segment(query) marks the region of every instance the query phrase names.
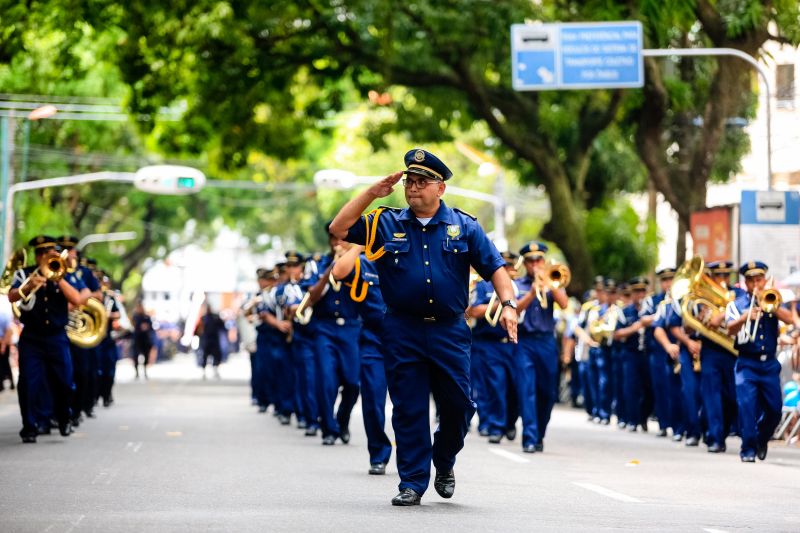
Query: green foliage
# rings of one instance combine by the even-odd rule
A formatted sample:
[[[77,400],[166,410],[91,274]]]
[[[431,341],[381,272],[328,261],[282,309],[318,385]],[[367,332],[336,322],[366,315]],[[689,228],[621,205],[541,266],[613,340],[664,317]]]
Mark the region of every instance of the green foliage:
[[[637,275],[649,273],[655,266],[657,255],[657,230],[654,221],[643,223],[628,202],[620,198],[588,211],[585,224],[588,242],[595,260],[596,271],[619,281],[625,281]]]

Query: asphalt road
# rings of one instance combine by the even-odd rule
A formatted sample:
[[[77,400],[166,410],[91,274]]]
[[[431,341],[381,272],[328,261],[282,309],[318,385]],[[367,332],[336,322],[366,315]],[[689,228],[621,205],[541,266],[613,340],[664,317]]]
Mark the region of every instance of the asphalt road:
[[[18,436],[19,416],[14,393],[0,392],[0,531],[103,531],[336,531],[559,531],[642,530],[691,532],[746,531],[800,531],[800,450],[773,443],[766,463],[740,464],[737,439],[730,439],[725,455],[708,455],[703,447],[690,449],[650,434],[632,434],[587,423],[582,411],[557,407],[542,454],[523,455],[519,440],[492,446],[473,432],[457,461],[454,499],[442,500],[431,487],[419,508],[396,508],[389,505],[399,479],[392,463],[386,476],[367,476],[368,454],[358,405],[351,427],[351,444],[325,447],[293,426],[281,426],[271,414],[258,414],[250,404],[245,357],[235,358],[222,370],[222,380],[203,380],[189,358],[153,368],[149,382],[133,381],[129,362],[120,362],[115,404],[84,423],[72,437],[42,436],[36,445],[23,445]]]

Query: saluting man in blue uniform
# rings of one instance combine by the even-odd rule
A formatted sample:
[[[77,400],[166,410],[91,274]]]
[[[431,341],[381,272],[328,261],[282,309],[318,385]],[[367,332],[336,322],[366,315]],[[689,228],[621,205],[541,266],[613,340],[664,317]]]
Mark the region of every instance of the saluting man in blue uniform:
[[[88,291],[76,280],[63,277],[57,281],[47,280],[41,273],[41,269],[47,265],[56,249],[55,238],[41,234],[28,243],[35,250],[36,266],[24,268],[16,272],[8,298],[10,303],[20,302],[21,320],[24,327],[18,343],[20,375],[18,393],[23,425],[20,435],[24,443],[35,443],[38,431],[35,410],[36,401],[49,390],[53,396],[54,413],[58,422],[60,434],[65,437],[71,434],[70,405],[72,382],[72,367],[68,340],[65,328],[68,321],[68,304],[79,306]],[[71,283],[79,284],[77,288]]]
[[[556,396],[555,386],[558,369],[558,351],[556,345],[553,308],[556,303],[564,310],[568,305],[568,298],[564,288],[552,290],[542,282],[548,278],[544,271],[547,246],[540,242],[530,242],[521,248],[520,252],[527,275],[515,282],[521,296],[517,301],[519,312],[526,312],[519,326],[520,336],[516,354],[519,376],[519,399],[523,426],[522,441],[523,451],[528,453],[543,452],[543,441]]]
[[[779,422],[782,408],[782,396],[780,382],[781,365],[776,356],[779,333],[779,322],[792,323],[791,311],[781,306],[770,312],[765,312],[759,304],[766,287],[767,265],[760,261],[752,261],[741,265],[739,272],[744,277],[747,291],[728,304],[726,311],[727,324],[729,333],[735,336],[735,347],[740,351],[735,366],[736,391],[739,414],[740,433],[742,441],[740,455],[742,462],[755,462],[756,455],[761,461],[766,458],[769,440]]]
[[[461,449],[474,411],[469,382],[471,333],[463,315],[468,304],[469,269],[472,265],[483,279],[491,279],[503,307],[500,320],[512,341],[516,342],[516,302],[511,280],[503,267],[505,262],[474,217],[446,205],[441,198],[453,173],[439,158],[422,149],[411,149],[405,156],[406,171],[393,173],[367,189],[345,205],[330,224],[330,231],[335,236],[366,247],[366,257],[375,262],[381,281],[382,294],[387,305],[382,337],[388,386],[393,405],[392,421],[397,443],[397,465],[400,476],[399,493],[392,501],[393,506],[418,505],[429,484],[431,460],[437,470],[433,488],[444,498],[452,497],[455,486],[454,467],[456,455]],[[388,196],[405,173],[403,183],[408,209],[383,208],[361,215],[374,200]],[[431,391],[439,406],[440,422],[431,444],[429,406]]]

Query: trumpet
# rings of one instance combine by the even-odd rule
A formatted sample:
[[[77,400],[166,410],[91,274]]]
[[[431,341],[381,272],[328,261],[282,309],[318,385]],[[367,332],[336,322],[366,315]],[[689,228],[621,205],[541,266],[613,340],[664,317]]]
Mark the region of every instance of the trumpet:
[[[770,314],[775,312],[783,303],[781,294],[777,289],[772,288],[766,289],[757,296],[757,304],[764,313]]]

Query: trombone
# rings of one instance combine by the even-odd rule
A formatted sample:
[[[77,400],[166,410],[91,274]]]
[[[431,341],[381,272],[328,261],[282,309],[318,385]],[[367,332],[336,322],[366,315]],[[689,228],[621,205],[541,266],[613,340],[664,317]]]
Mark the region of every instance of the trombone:
[[[556,290],[560,288],[566,288],[569,284],[571,280],[571,271],[567,265],[559,263],[555,263],[547,266],[544,272],[537,272],[534,284],[537,298],[542,308],[547,308],[548,304],[546,294],[547,290]]]
[[[307,325],[310,321],[313,314],[313,307],[309,305],[310,297],[310,293],[306,292],[298,306],[295,311],[295,318],[299,324],[303,325]]]

